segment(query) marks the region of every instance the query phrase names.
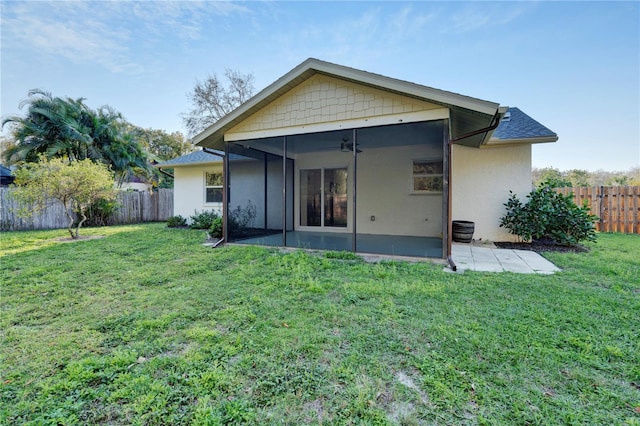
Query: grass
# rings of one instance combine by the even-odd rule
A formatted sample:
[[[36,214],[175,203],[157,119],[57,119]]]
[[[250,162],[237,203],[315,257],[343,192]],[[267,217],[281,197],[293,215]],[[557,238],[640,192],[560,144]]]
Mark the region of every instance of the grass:
[[[213,250],[202,246],[204,232],[149,225],[86,229],[83,235],[105,235],[100,239],[61,243],[54,240],[66,231],[7,232],[0,235],[1,331],[0,424],[408,424],[640,424],[640,236],[603,234],[587,254],[547,254],[564,272],[550,276],[481,273],[449,274],[436,264],[391,262],[372,264],[342,254],[312,255],[305,252],[284,253],[257,247],[229,247]]]

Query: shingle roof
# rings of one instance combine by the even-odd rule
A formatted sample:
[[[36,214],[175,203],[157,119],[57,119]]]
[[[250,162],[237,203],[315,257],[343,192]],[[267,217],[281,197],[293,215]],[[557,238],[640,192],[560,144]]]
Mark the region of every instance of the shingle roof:
[[[500,141],[507,140],[538,139],[549,139],[549,141],[553,141],[557,140],[557,134],[526,114],[516,107],[510,107],[507,111],[511,117],[508,120],[503,118],[490,139]]]
[[[0,176],[5,177],[12,176],[12,171],[8,168],[0,164]]]
[[[221,162],[222,158],[218,156],[210,154],[204,151],[200,150],[166,161],[167,162],[159,163],[155,167],[165,167],[197,164],[214,163]],[[220,154],[224,154],[221,151]]]

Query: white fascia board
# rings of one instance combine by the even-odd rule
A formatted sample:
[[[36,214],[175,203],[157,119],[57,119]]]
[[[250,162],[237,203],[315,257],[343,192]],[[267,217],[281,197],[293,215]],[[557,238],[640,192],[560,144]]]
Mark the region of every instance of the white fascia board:
[[[313,63],[313,69],[323,73],[332,75],[336,77],[367,84],[387,91],[391,90],[400,94],[408,95],[422,99],[426,101],[435,101],[443,104],[456,106],[467,109],[490,115],[494,115],[499,106],[498,103],[491,102],[421,85],[368,72],[312,59]]]
[[[510,145],[532,144],[547,143],[554,143],[558,141],[558,136],[550,136],[548,137],[525,138],[519,139],[490,139],[484,146],[488,147],[492,147]]]
[[[227,133],[224,136],[224,140],[228,142],[282,136],[289,136],[293,135],[315,133],[346,129],[370,127],[406,123],[449,119],[449,109],[443,108],[430,110],[393,114],[382,116],[366,117],[337,121],[270,129],[245,132]]]
[[[297,66],[233,111],[194,137],[192,142],[198,146],[206,139],[227,126],[260,103],[266,101],[273,100],[301,82],[296,80],[308,72],[313,73],[318,72],[359,83],[369,85],[384,90],[390,91],[428,101],[434,101],[438,103],[460,107],[489,115],[495,114],[499,104],[470,97],[388,77],[310,58]]]
[[[310,60],[308,59],[268,86],[250,99],[209,127],[197,135],[193,139],[193,143],[197,145],[202,141],[217,131],[223,128],[228,124],[261,102],[269,98],[287,86],[304,72],[307,70]]]

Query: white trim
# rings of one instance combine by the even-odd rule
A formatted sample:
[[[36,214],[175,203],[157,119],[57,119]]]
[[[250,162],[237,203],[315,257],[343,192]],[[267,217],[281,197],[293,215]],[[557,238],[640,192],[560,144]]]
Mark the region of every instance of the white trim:
[[[224,129],[228,126],[237,124],[236,120],[242,119],[243,115],[252,113],[254,109],[264,102],[268,102],[282,95],[314,74],[319,73],[371,86],[375,88],[413,97],[418,99],[466,109],[493,116],[500,104],[438,89],[388,77],[327,62],[312,58],[309,58],[284,75],[243,104],[200,133],[193,137],[192,141],[196,145],[201,145],[206,139]]]
[[[554,143],[558,141],[558,136],[549,136],[547,137],[524,138],[520,139],[491,139],[485,144],[481,148],[487,147],[487,148],[503,146],[507,146],[527,144],[550,143]]]
[[[436,109],[379,116],[361,118],[346,120],[280,128],[262,130],[246,132],[225,133],[224,138],[225,142],[231,142],[272,137],[315,133],[347,129],[371,127],[403,123],[440,120],[449,118],[449,110],[445,108]]]
[[[224,185],[207,185],[207,173],[212,174],[218,174],[222,175],[222,172],[207,170],[203,170],[203,206],[206,207],[217,206],[222,205],[222,202],[207,202],[207,189],[212,188],[220,188],[224,195]]]
[[[416,162],[438,162],[442,163],[444,160],[443,158],[433,157],[427,158],[411,158],[410,169],[409,195],[442,195],[443,191],[419,190],[415,190],[415,183],[414,179],[417,177],[439,176],[444,179],[444,174],[440,173],[426,174],[427,173],[419,174],[414,174],[413,168]]]

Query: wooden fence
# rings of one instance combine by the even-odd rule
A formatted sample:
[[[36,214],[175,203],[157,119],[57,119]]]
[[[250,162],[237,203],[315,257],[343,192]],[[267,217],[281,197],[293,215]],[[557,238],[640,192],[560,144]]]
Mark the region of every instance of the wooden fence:
[[[159,221],[166,221],[173,213],[173,189],[159,189],[158,191],[152,192],[123,191],[118,193],[117,199],[119,207],[109,219],[108,224],[124,224]],[[60,203],[55,203],[40,212],[34,214],[28,218],[20,218],[16,213],[19,207],[16,201],[9,195],[11,188],[0,188],[0,230],[55,229],[67,227],[69,222]]]
[[[582,205],[586,202],[590,208],[592,214],[599,216],[599,222],[596,223],[596,230],[603,232],[611,232],[633,234],[640,234],[640,186],[600,186],[596,187],[578,187],[558,188],[558,192],[567,195],[570,193],[574,193],[574,202],[578,205]]]

